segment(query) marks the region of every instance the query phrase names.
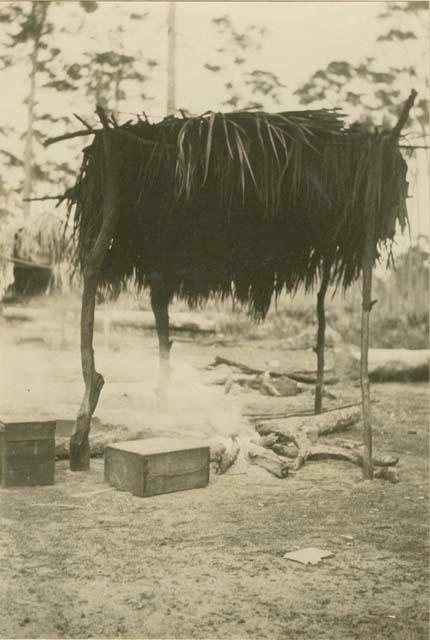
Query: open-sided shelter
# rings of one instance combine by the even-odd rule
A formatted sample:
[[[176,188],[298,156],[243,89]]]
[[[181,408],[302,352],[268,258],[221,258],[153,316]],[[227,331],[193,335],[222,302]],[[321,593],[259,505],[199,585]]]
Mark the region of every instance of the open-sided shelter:
[[[322,284],[319,296],[319,348],[320,396],[322,389],[324,292],[329,282],[348,288],[365,267],[367,275],[364,330],[371,306],[370,289],[371,268],[393,236],[397,224],[406,224],[407,168],[398,146],[398,138],[414,98],[412,93],[394,130],[371,133],[346,125],[341,113],[331,110],[301,111],[271,114],[259,112],[207,113],[198,117],[169,117],[154,125],[143,118],[120,126],[99,109],[102,127],[68,135],[95,135],[91,144],[84,149],[82,167],[75,186],[67,194],[73,217],[78,261],[84,276],[82,316],[82,365],[86,389],[71,442],[71,468],[85,468],[89,463],[88,436],[91,416],[95,409],[104,379],[95,370],[92,340],[96,286],[115,288],[133,278],[143,287],[149,285],[159,335],[161,367],[166,382],[169,356],[168,301],[175,295],[194,305],[213,296],[231,296],[246,304],[253,315],[263,319],[273,297],[284,291],[293,292],[302,284],[308,290],[321,278]]]

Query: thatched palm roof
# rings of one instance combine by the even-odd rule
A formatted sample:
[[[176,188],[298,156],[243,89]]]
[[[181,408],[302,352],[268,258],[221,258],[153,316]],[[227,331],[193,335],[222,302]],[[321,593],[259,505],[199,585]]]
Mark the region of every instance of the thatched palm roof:
[[[365,222],[368,216],[375,216],[376,240],[379,245],[393,238],[396,222],[405,225],[407,188],[405,163],[397,147],[387,133],[370,133],[347,127],[338,111],[318,110],[272,114],[251,112],[209,113],[193,118],[167,118],[156,124],[141,120],[118,126],[112,121],[112,144],[119,159],[119,195],[120,219],[104,264],[101,276],[102,284],[115,287],[133,277],[144,287],[154,278],[162,277],[175,294],[194,304],[213,295],[226,296],[232,294],[258,316],[264,316],[274,293],[293,291],[301,285],[310,288],[319,274],[323,257],[333,265],[333,279],[342,286],[348,287],[360,274],[365,235]],[[85,150],[82,168],[76,184],[69,194],[69,205],[73,208],[78,261],[83,265],[100,229],[103,213],[104,175],[103,135],[100,131]]]

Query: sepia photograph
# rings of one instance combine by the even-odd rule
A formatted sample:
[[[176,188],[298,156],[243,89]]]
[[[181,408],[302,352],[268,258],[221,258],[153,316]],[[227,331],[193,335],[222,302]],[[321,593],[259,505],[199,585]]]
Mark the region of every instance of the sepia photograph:
[[[430,1],[0,0],[0,519],[0,639],[213,640],[428,640],[430,636],[429,475]]]

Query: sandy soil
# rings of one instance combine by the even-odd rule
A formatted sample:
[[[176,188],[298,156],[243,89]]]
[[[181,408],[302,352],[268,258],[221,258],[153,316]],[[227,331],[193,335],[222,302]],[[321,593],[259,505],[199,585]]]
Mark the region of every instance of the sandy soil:
[[[58,462],[54,487],[0,490],[0,638],[225,638],[346,640],[359,639],[428,639],[428,416],[427,385],[374,385],[375,411],[375,444],[379,450],[400,455],[400,483],[362,482],[360,469],[343,462],[309,463],[295,476],[281,481],[242,460],[223,476],[214,476],[206,489],[142,499],[112,489],[103,482],[103,460],[93,459],[90,473],[71,474],[67,461]],[[170,429],[205,435],[227,434],[247,427],[239,416],[242,399],[202,385],[200,370],[220,349],[183,343],[174,353],[175,372],[171,416],[160,418],[153,403],[156,355],[154,338],[119,346],[117,351],[101,350],[97,361],[107,380],[98,412],[100,419],[128,421],[140,427],[147,425],[154,435]],[[37,417],[73,417],[82,391],[77,351],[50,350],[40,344],[18,344],[3,332],[1,385],[4,417],[17,411]],[[335,555],[316,566],[305,567],[282,558],[285,552],[312,545],[332,551]],[[272,358],[276,347],[251,342],[236,351],[234,356]],[[277,357],[291,362],[298,354],[284,352]],[[350,386],[349,395],[356,397],[359,389]],[[360,439],[359,429],[348,436]]]

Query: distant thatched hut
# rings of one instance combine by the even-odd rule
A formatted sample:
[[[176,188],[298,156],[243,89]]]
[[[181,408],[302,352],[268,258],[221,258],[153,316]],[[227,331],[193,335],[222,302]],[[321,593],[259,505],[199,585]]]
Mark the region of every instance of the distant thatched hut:
[[[2,242],[0,244],[1,253],[0,262],[13,264],[13,280],[6,291],[1,291],[6,293],[4,300],[8,302],[12,300],[30,298],[60,289],[62,284],[60,274],[61,266],[71,258],[67,240],[64,231],[64,219],[53,215],[45,214],[33,214],[19,224],[3,230]]]
[[[87,467],[89,425],[104,379],[95,370],[92,346],[94,299],[98,284],[113,288],[133,277],[143,286],[150,286],[159,335],[161,360],[166,371],[169,349],[167,304],[174,294],[193,305],[212,296],[231,296],[248,305],[254,316],[264,318],[273,296],[302,286],[309,289],[322,277],[319,301],[321,366],[323,339],[324,294],[329,281],[346,288],[358,277],[365,263],[369,285],[371,267],[394,234],[397,222],[403,227],[406,220],[407,168],[396,143],[403,121],[392,132],[370,133],[347,127],[340,113],[326,110],[270,114],[243,112],[229,114],[208,113],[196,118],[168,118],[154,125],[142,119],[119,126],[99,110],[103,128],[77,134],[96,133],[92,144],[85,149],[81,173],[68,198],[74,217],[77,257],[85,278],[82,318],[82,360],[86,391],[71,444],[71,468]],[[365,301],[366,314],[370,311],[370,300]]]

